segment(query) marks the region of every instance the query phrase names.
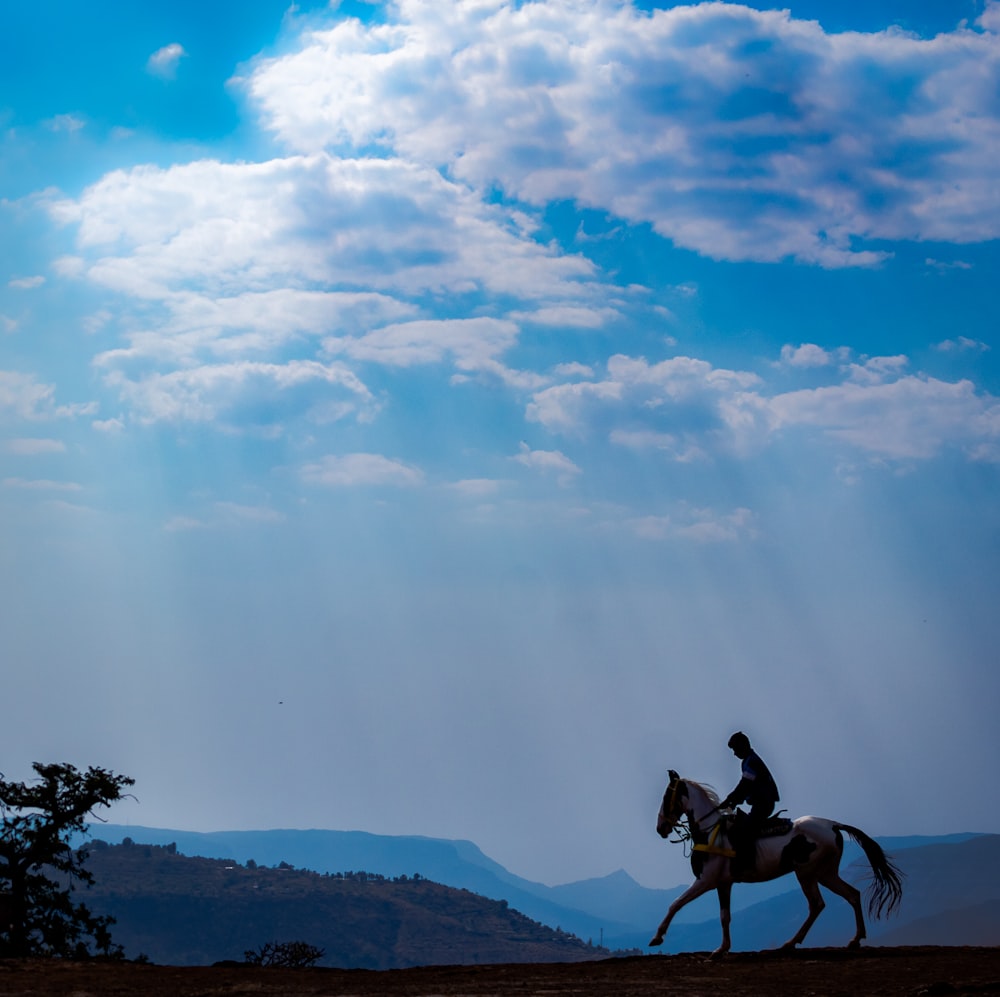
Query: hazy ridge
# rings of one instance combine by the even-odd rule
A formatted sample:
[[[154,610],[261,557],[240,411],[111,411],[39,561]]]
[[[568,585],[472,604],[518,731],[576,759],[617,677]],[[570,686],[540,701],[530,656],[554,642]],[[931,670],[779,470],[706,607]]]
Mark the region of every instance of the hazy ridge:
[[[370,873],[322,874],[284,864],[275,867],[180,855],[174,847],[128,842],[111,846],[98,839],[90,848],[87,864],[95,879],[85,898],[93,911],[115,917],[114,937],[129,959],[142,957],[165,965],[207,965],[222,961],[238,963],[266,943],[303,942],[322,952],[321,966],[383,970],[425,965],[570,962],[602,958],[609,953],[568,933],[555,930],[521,914],[503,900],[495,900],[416,876],[389,878]]]
[[[130,836],[136,842],[165,845],[173,842],[182,854],[275,866],[282,862],[323,873],[364,871],[388,877],[418,876],[506,903],[529,918],[611,948],[643,947],[671,901],[688,883],[664,890],[644,888],[621,869],[607,876],[553,887],[519,877],[488,857],[473,842],[410,836],[384,836],[354,831],[306,830],[235,831],[206,833],[108,824],[92,827],[94,836],[113,843]],[[905,874],[903,907],[897,918],[869,923],[869,944],[1000,944],[1000,836],[963,833],[933,837],[913,836],[880,838]],[[805,916],[805,901],[792,877],[770,883],[734,888],[733,945],[738,951],[773,947],[790,937]],[[719,941],[718,907],[713,893],[690,905],[668,934],[665,951],[694,951],[714,948]],[[842,944],[852,933],[852,913],[838,897],[827,896],[827,907],[807,939],[812,946]],[[863,889],[868,871],[854,846],[845,855],[846,877]]]

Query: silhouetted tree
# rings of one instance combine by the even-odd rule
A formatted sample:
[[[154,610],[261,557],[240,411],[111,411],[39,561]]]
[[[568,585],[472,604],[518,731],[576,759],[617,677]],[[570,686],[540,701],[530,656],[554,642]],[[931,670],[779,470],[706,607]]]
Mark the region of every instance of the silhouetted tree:
[[[84,904],[73,902],[76,883],[91,884],[94,878],[85,867],[86,848],[73,849],[70,844],[71,835],[84,832],[96,808],[106,807],[121,799],[135,780],[95,766],[81,772],[69,764],[36,764],[32,766],[38,778],[30,783],[9,781],[0,776],[0,889],[6,896],[5,923],[0,923],[0,953],[15,956],[50,955],[80,959],[91,955],[122,956],[121,948],[112,942],[110,933],[111,917],[92,915]]]
[[[246,950],[244,955],[245,961],[249,965],[280,968],[309,968],[325,955],[324,950],[302,941],[280,943],[274,942],[266,943],[255,950]]]

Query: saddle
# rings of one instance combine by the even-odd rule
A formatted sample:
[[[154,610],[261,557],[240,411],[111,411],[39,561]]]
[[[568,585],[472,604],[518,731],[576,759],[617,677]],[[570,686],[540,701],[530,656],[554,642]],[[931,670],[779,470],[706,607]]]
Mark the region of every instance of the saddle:
[[[737,810],[732,816],[726,819],[726,829],[733,841],[758,840],[771,837],[781,836],[791,831],[793,826],[792,819],[782,816],[786,811],[782,811],[768,818],[752,834],[748,822],[748,815],[742,811]]]
[[[741,811],[737,811],[728,821],[726,830],[735,851],[735,869],[737,876],[752,873],[755,867],[756,843],[762,839],[784,835],[791,831],[793,824],[791,819],[783,816],[784,810],[768,818],[758,828],[753,830],[748,825],[748,815]]]
[[[779,836],[789,833],[792,829],[793,823],[791,819],[781,815],[786,811],[779,811],[779,813],[769,817],[763,824],[756,835],[757,839]]]

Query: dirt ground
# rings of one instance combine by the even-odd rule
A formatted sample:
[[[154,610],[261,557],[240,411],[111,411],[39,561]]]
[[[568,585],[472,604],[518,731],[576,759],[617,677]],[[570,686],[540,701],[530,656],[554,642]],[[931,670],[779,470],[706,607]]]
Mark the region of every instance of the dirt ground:
[[[175,967],[48,961],[0,961],[0,996],[63,997],[241,997],[478,997],[488,995],[645,997],[680,994],[689,997],[758,997],[763,995],[835,997],[841,995],[932,997],[939,995],[1000,994],[1000,948],[918,947],[861,949],[858,953],[831,949],[804,950],[791,953],[738,953],[714,963],[703,954],[634,957],[586,963],[436,967],[380,972],[330,969],[288,970],[235,967]]]

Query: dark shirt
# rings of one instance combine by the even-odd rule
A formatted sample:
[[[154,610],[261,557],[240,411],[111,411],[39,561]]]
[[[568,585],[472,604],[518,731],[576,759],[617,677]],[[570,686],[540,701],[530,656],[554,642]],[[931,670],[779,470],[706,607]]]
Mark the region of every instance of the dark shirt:
[[[776,783],[766,764],[755,752],[751,751],[742,762],[742,779],[729,797],[734,803],[745,802],[754,807],[767,807],[769,812],[780,798]]]

